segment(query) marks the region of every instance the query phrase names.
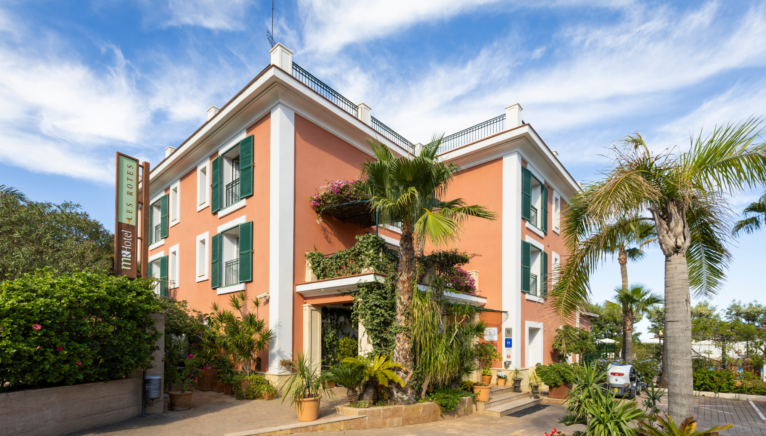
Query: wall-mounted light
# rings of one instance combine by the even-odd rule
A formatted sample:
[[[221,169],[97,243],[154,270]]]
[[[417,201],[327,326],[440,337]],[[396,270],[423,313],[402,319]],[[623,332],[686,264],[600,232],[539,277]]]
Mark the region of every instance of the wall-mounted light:
[[[270,297],[269,293],[264,293],[259,295],[255,298],[260,299],[264,299],[268,300]]]

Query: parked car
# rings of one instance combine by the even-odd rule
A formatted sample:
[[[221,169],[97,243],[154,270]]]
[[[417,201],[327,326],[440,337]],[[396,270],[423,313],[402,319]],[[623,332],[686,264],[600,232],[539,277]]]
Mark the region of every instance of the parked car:
[[[607,369],[607,388],[617,396],[626,397],[632,399],[641,394],[642,384],[638,379],[636,370],[629,364],[610,364]]]

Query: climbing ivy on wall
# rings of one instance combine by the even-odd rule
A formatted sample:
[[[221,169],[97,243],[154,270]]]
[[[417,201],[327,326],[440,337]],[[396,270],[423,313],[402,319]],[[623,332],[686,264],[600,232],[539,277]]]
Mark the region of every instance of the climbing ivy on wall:
[[[352,247],[327,256],[318,251],[306,253],[306,256],[318,280],[374,272],[387,276],[383,283],[372,283],[360,284],[357,292],[352,294],[353,299],[352,312],[355,323],[361,321],[371,342],[374,354],[391,355],[394,346],[396,302],[396,269],[398,262],[398,253],[388,247],[383,239],[373,234],[357,235],[357,243]]]

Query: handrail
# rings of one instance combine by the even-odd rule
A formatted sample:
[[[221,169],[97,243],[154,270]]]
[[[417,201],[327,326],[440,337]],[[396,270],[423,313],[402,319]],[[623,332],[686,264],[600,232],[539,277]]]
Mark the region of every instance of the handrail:
[[[407,149],[414,154],[414,144],[384,124],[374,117],[371,116],[372,125],[373,129],[380,133],[388,139],[403,148]]]
[[[503,114],[463,130],[444,137],[438,151],[440,154],[456,148],[503,131],[505,124],[505,114]]]
[[[358,118],[358,106],[330,87],[294,62],[292,64],[293,68],[292,75],[297,79],[345,111],[357,118]]]

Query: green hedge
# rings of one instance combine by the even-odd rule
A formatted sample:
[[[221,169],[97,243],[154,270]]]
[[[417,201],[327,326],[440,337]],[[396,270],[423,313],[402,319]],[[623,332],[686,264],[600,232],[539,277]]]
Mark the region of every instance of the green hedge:
[[[0,283],[0,386],[12,389],[104,381],[126,377],[136,369],[149,367],[156,342],[160,336],[150,315],[160,309],[150,282],[92,272],[61,274],[45,269],[18,279]]]
[[[557,387],[563,385],[573,384],[584,369],[577,363],[570,364],[564,363],[552,363],[547,365],[543,365],[538,363],[535,368],[535,373],[546,386],[553,387]]]

